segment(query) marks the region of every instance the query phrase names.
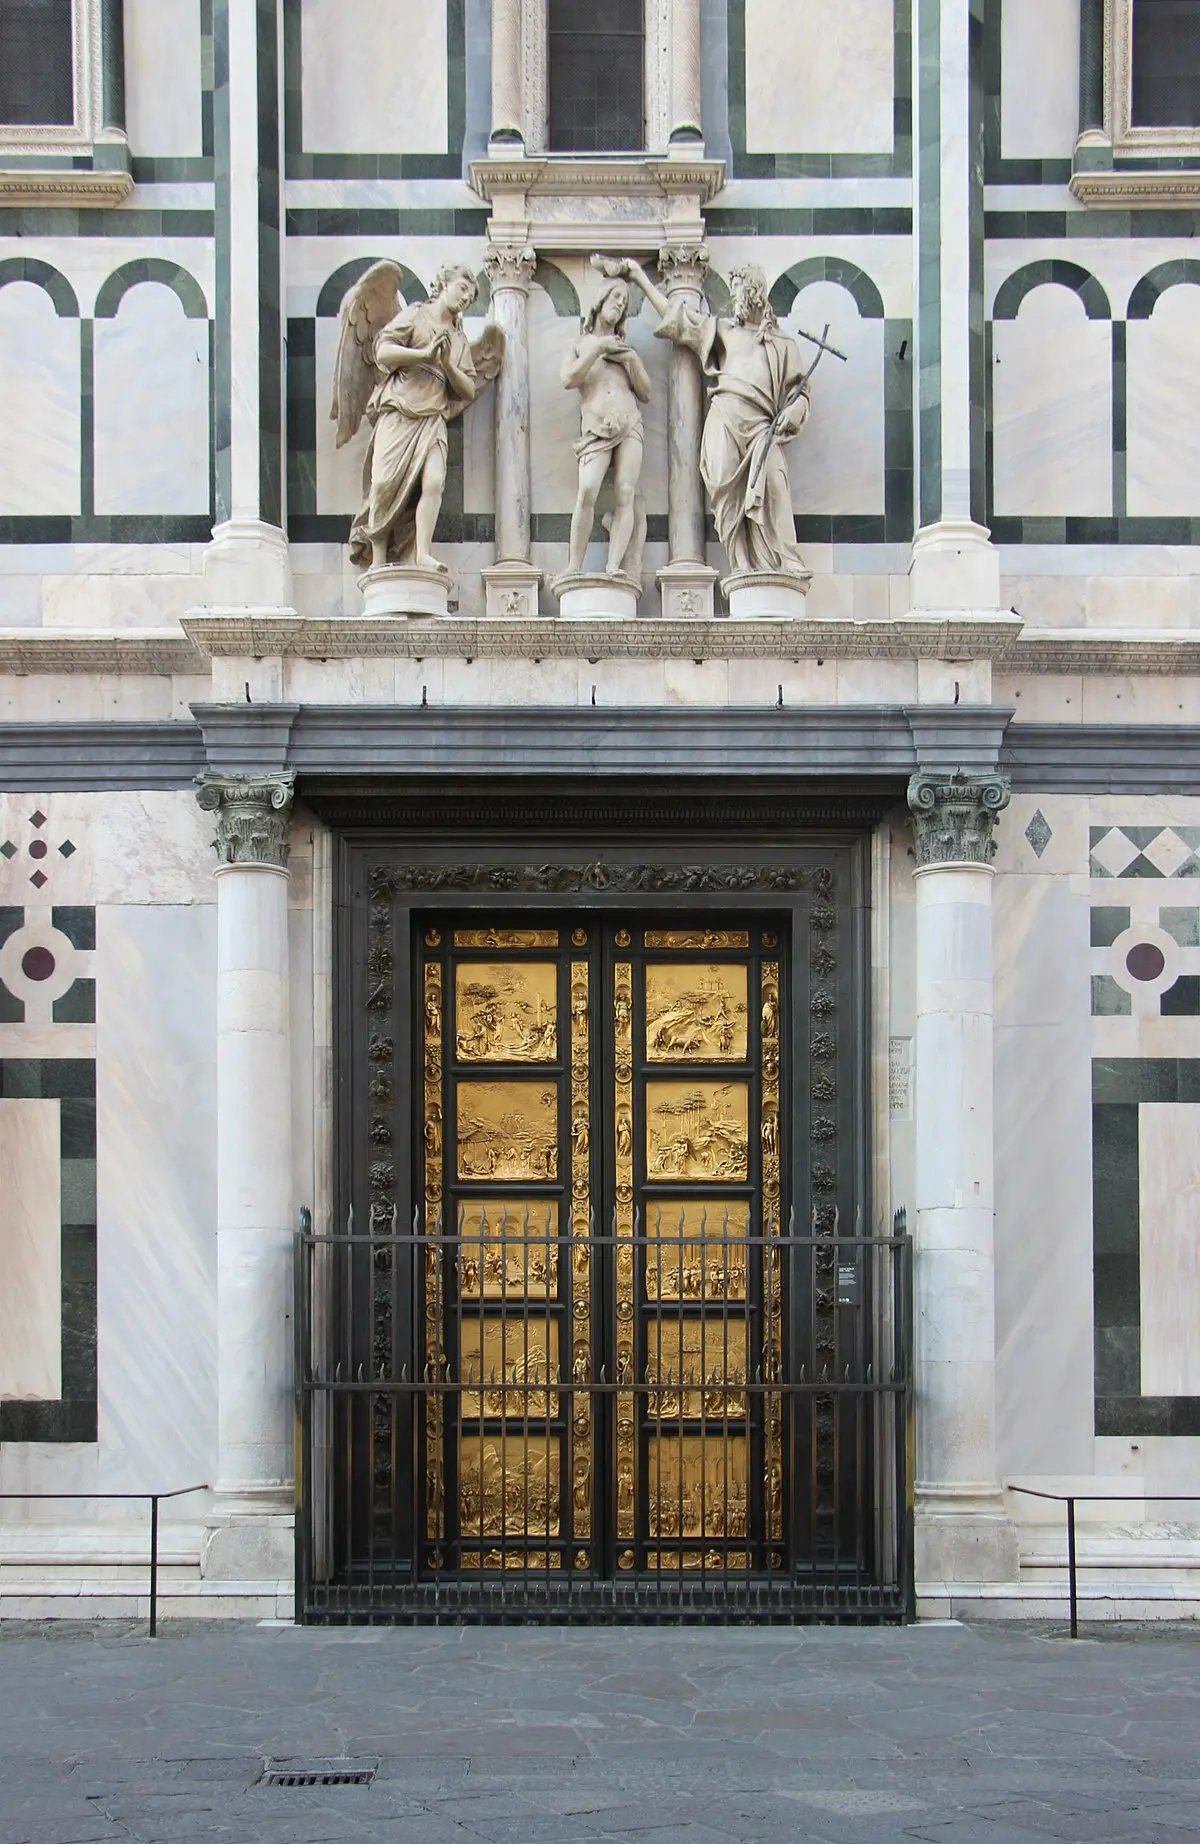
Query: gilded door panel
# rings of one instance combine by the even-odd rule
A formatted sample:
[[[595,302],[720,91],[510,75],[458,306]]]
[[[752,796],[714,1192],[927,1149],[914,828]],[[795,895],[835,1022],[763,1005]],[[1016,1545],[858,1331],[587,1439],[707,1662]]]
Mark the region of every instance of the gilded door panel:
[[[648,1518],[650,1539],[747,1539],[750,1521],[749,1469],[748,1443],[744,1435],[719,1436],[661,1434],[650,1439],[648,1458]]]
[[[647,1057],[650,1062],[745,1062],[747,1050],[748,977],[745,964],[651,963],[646,966],[646,1029]]]
[[[459,1203],[458,1223],[461,1296],[465,1299],[514,1297],[537,1299],[558,1293],[558,1201],[517,1197],[472,1199]]]
[[[558,1415],[558,1391],[549,1387],[558,1377],[558,1327],[552,1320],[486,1314],[463,1318],[460,1340],[460,1357],[463,1386],[461,1412],[464,1420],[491,1417],[522,1420]]]
[[[463,1540],[552,1538],[560,1535],[560,1444],[557,1435],[516,1433],[471,1432],[463,1432],[459,1446],[459,1517]]]
[[[554,1063],[557,1055],[557,966],[553,963],[459,962],[456,968],[456,1054],[462,1061]]]
[[[646,1374],[648,1385],[648,1414],[659,1419],[744,1419],[748,1400],[743,1387],[747,1377],[747,1326],[745,1320],[726,1317],[703,1320],[691,1317],[672,1320],[659,1317],[652,1327]]]
[[[645,1286],[648,1299],[697,1301],[708,1300],[743,1301],[747,1298],[749,1203],[739,1200],[676,1200],[667,1198],[649,1205],[646,1212],[647,1245]]]
[[[749,1084],[744,1082],[654,1080],[646,1084],[647,1135],[647,1174],[656,1180],[745,1182],[749,1176],[748,1154]]]
[[[460,1179],[487,1179],[517,1181],[553,1180],[558,1175],[558,1094],[555,1085],[538,1081],[460,1081],[457,1085],[457,1174]]]

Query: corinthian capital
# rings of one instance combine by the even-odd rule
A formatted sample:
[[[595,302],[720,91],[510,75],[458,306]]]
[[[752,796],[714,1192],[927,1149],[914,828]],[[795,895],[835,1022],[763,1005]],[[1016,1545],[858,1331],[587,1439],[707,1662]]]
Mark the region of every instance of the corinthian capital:
[[[1011,781],[1002,775],[939,774],[919,771],[908,783],[908,802],[912,817],[918,867],[952,864],[989,864],[997,851],[994,830],[999,813],[1008,805],[1011,794]]]
[[[294,789],[294,776],[290,771],[267,775],[233,774],[208,774],[198,778],[197,797],[201,809],[216,814],[217,833],[214,844],[222,864],[268,865],[286,869],[288,853],[288,829]]]
[[[709,252],[704,244],[689,244],[666,245],[659,250],[658,261],[664,290],[668,295],[677,290],[703,291],[709,263]]]
[[[537,260],[536,250],[532,246],[512,247],[490,245],[485,254],[484,265],[492,290],[508,288],[527,293],[533,281]]]

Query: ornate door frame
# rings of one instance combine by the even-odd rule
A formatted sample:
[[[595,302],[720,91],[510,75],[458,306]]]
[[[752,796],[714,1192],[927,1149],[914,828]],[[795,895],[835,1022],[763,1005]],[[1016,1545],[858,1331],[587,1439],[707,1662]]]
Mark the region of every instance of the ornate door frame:
[[[869,997],[870,823],[879,816],[875,798],[836,827],[805,826],[796,801],[668,803],[606,800],[599,813],[578,797],[572,802],[497,803],[492,827],[486,803],[463,804],[448,827],[444,808],[428,815],[394,803],[387,828],[350,825],[335,839],[335,1221],[379,1226],[393,1220],[410,1229],[423,1200],[415,1191],[405,1137],[419,1099],[409,1074],[423,1001],[407,971],[415,967],[414,924],[445,915],[587,911],[683,923],[690,917],[788,915],[791,927],[787,981],[794,998],[788,1059],[796,1077],[791,1102],[792,1178],[781,1214],[820,1234],[870,1223]],[[823,1289],[816,1338],[831,1356],[837,1342],[835,1294]]]

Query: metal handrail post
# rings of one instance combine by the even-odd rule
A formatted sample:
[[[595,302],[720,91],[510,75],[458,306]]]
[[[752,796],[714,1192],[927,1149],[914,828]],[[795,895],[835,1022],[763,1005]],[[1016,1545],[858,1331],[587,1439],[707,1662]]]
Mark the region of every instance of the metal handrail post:
[[[158,1561],[159,1531],[159,1495],[151,1495],[151,1551],[150,1574],[149,1629],[149,1638],[157,1638]]]
[[[1067,1523],[1070,1612],[1070,1634],[1072,1639],[1078,1638],[1078,1597],[1075,1503],[1074,1497],[1067,1497]]]

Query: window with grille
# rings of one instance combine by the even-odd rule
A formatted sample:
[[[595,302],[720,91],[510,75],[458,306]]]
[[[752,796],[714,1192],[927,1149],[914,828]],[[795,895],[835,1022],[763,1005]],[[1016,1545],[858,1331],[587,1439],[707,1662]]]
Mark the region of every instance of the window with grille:
[[[1132,24],[1132,94],[1131,125],[1135,127],[1200,127],[1200,0],[1134,0]]]
[[[71,125],[74,119],[72,0],[0,0],[0,122],[8,126]]]
[[[548,0],[549,144],[552,151],[585,153],[639,151],[645,147],[645,25],[643,0]]]

